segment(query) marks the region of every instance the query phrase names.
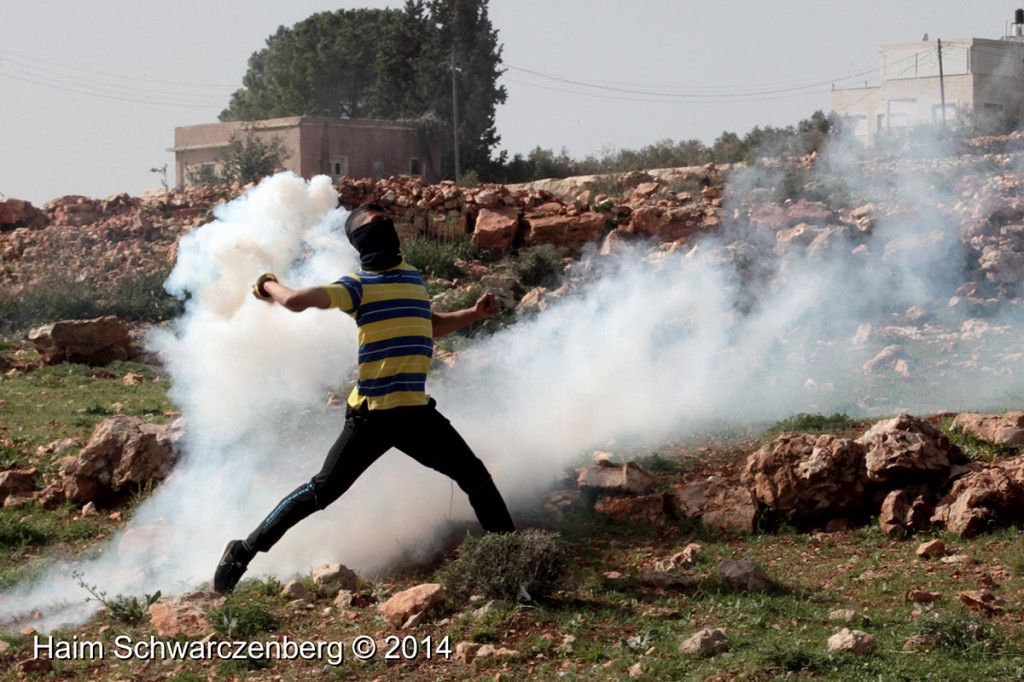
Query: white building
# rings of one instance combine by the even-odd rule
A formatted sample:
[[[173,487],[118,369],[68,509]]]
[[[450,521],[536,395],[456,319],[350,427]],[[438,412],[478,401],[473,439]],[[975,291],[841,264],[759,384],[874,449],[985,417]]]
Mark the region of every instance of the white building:
[[[1024,9],[1015,12],[1015,20],[1003,39],[977,38],[927,41],[883,45],[881,49],[881,85],[873,87],[833,90],[831,94],[832,111],[843,118],[858,138],[870,145],[879,133],[893,132],[917,126],[951,124],[960,116],[968,114],[995,122],[1021,115],[1024,99]]]

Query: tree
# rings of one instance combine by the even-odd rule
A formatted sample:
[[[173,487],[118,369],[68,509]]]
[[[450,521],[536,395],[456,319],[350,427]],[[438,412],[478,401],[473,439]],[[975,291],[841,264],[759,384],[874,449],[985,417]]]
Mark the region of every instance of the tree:
[[[249,120],[298,115],[420,121],[425,135],[440,135],[448,142],[442,165],[450,176],[454,168],[452,70],[454,64],[461,171],[486,172],[494,164],[490,155],[500,140],[495,127],[495,108],[506,100],[507,92],[496,82],[501,74],[501,46],[489,19],[486,0],[407,0],[404,9],[359,9],[317,13],[291,27],[280,27],[268,40],[265,48],[251,55],[242,88],[235,92],[220,117],[221,121]]]
[[[430,0],[426,6],[436,29],[422,56],[425,74],[420,79],[433,85],[429,108],[451,125],[453,116],[451,88],[437,87],[443,83],[452,83],[451,68],[455,70],[455,85],[459,124],[460,169],[475,169],[487,178],[493,171],[491,153],[500,140],[495,124],[496,107],[507,100],[507,91],[497,81],[503,71],[500,67],[502,49],[489,18],[486,0]]]
[[[203,165],[189,171],[188,176],[189,183],[195,185],[226,184],[255,182],[282,169],[283,163],[289,156],[288,150],[281,137],[275,136],[268,141],[261,139],[252,128],[246,128],[244,137],[235,133],[230,136],[227,147],[218,157],[217,169],[210,165]]]

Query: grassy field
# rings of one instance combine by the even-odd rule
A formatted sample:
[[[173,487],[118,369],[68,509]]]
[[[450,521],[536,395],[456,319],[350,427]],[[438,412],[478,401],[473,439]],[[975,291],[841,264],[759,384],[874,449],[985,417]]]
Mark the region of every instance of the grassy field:
[[[516,510],[521,525],[555,531],[569,560],[563,587],[533,603],[507,606],[478,617],[472,611],[482,604],[451,598],[415,631],[395,630],[376,615],[377,602],[413,584],[438,580],[465,534],[465,527],[450,527],[447,549],[422,564],[400,566],[386,576],[362,583],[350,608],[337,609],[328,598],[294,602],[281,595],[278,580],[248,581],[209,617],[217,638],[351,643],[359,634],[375,637],[383,647],[369,662],[348,655],[338,666],[317,661],[243,660],[120,660],[111,653],[118,635],[146,641],[153,633],[144,615],[147,595],[110,595],[110,607],[79,628],[53,634],[56,639],[105,642],[109,653],[105,659],[54,661],[50,672],[30,674],[32,678],[195,682],[199,680],[618,680],[768,680],[796,678],[830,680],[1024,680],[1024,538],[1019,527],[1003,528],[967,541],[941,532],[900,541],[883,536],[875,521],[853,531],[799,533],[785,526],[751,536],[727,536],[678,518],[664,527],[612,522],[580,503],[561,509]],[[83,445],[97,422],[116,412],[164,422],[175,408],[166,397],[167,382],[149,367],[124,362],[101,370],[69,365],[36,368],[2,379],[3,467],[32,464],[45,471],[52,467],[52,455],[37,452],[38,447],[68,437]],[[133,506],[149,492],[141,489],[93,517],[83,518],[74,507],[0,509],[0,591],[33,575],[54,558],[89,554],[130,519]],[[750,437],[667,444],[656,452],[631,453],[657,474],[664,486],[713,474],[733,477],[747,455],[778,431],[792,429],[853,435],[865,425],[841,415],[797,415]],[[766,569],[776,585],[766,592],[731,590],[718,574],[719,561],[750,557]],[[26,679],[22,662],[32,657],[32,636],[10,631],[0,637],[10,647],[0,655],[0,680]],[[649,578],[657,563],[695,542],[701,545],[698,564],[679,573],[678,585],[663,588]],[[827,639],[843,626],[862,630],[877,638],[877,650],[867,655],[828,653]],[[680,653],[679,644],[701,628],[724,628],[730,650],[712,657]],[[444,649],[466,640],[515,650],[510,658],[491,657],[466,664],[446,659]],[[960,604],[959,592],[986,588],[1007,601],[992,613],[977,613]],[[951,554],[970,555],[972,563],[948,563],[914,556],[919,542],[942,538]],[[950,435],[975,459],[1019,455],[1018,449],[993,449],[956,432]],[[415,638],[417,653],[385,661],[388,636]],[[936,601],[920,604],[906,596],[913,590],[937,593]],[[853,611],[852,622],[840,622],[831,614],[840,608]],[[121,379],[131,372],[144,380],[132,386]],[[926,636],[918,647],[905,647],[913,636]],[[423,649],[427,636],[435,650],[429,660]]]

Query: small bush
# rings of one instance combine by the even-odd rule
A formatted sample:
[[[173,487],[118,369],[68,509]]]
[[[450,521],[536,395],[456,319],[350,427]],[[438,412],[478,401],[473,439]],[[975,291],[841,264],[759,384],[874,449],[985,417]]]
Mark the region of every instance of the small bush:
[[[464,600],[472,595],[481,595],[487,598],[513,601],[539,598],[552,593],[565,577],[567,561],[556,534],[537,530],[527,530],[504,534],[490,533],[478,538],[468,536],[458,550],[457,557],[439,574],[439,580],[451,593]]]
[[[159,270],[134,274],[122,278],[112,285],[89,282],[78,283],[56,275],[41,278],[16,295],[0,292],[0,330],[21,331],[33,326],[66,319],[88,319],[106,315],[114,315],[124,320],[157,322],[172,318],[183,310],[182,303],[165,292],[162,286],[170,270]]]
[[[547,244],[542,244],[521,249],[516,258],[515,268],[518,278],[523,285],[530,286],[549,286],[557,282],[563,272],[562,255],[555,245]]]
[[[476,250],[467,236],[448,240],[443,240],[426,237],[419,237],[405,240],[402,245],[402,254],[405,262],[420,270],[423,274],[438,278],[451,279],[461,276],[463,272],[455,262],[459,259],[470,259],[475,256]]]
[[[916,634],[933,638],[938,648],[959,651],[965,651],[975,648],[996,648],[997,642],[993,630],[985,621],[963,614],[946,614],[934,612],[916,619]]]
[[[221,607],[211,610],[209,615],[215,631],[221,636],[238,639],[245,639],[266,632],[276,630],[280,624],[278,620],[262,602],[262,600],[237,598],[230,599],[228,603]]]
[[[829,415],[801,413],[777,422],[768,429],[768,435],[772,437],[785,432],[794,432],[818,434],[829,434],[840,435],[858,430],[862,423],[845,414],[837,413]]]

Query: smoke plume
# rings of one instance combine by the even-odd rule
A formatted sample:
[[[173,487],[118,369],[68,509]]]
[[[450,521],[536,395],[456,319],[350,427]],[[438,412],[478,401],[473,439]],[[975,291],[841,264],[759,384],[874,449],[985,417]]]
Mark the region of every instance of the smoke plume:
[[[631,449],[725,425],[752,425],[804,412],[880,415],[1005,407],[1021,397],[1022,380],[1003,359],[1020,352],[1020,318],[1012,305],[997,304],[982,322],[949,302],[972,263],[959,238],[967,209],[956,209],[965,178],[978,170],[934,152],[915,158],[893,157],[865,165],[845,151],[822,157],[800,186],[847,194],[853,207],[870,200],[893,208],[877,212],[869,234],[846,225],[822,230],[808,249],[781,249],[775,232],[758,221],[758,200],[786,191],[787,172],[758,165],[730,176],[725,224],[719,236],[673,253],[637,248],[609,258],[586,252],[570,269],[566,295],[553,299],[546,310],[471,345],[455,366],[430,378],[427,389],[491,471],[514,511],[534,503],[564,468],[579,464],[591,448]],[[176,593],[206,584],[227,539],[246,536],[281,497],[314,475],[342,424],[343,412],[324,403],[328,390],[347,394],[355,364],[355,324],[337,310],[295,313],[253,299],[249,286],[261,272],[272,271],[292,287],[325,283],[357,268],[357,259],[341,228],[344,214],[327,177],[307,181],[282,173],[216,211],[216,219],[183,239],[167,289],[188,298],[185,314],[171,329],[151,336],[150,345],[164,356],[173,385],[172,396],[188,421],[185,453],[172,475],[136,511],[128,528],[92,559],[54,567],[43,579],[0,596],[0,613],[44,612],[43,628],[81,619],[95,605],[81,605],[84,593],[69,576],[72,568],[110,594]],[[387,454],[336,503],[295,527],[270,553],[256,557],[248,575],[289,576],[333,560],[367,574],[428,544],[447,519],[472,518],[463,494],[441,476],[392,451]],[[892,343],[902,346],[912,373],[866,373],[861,365]],[[912,305],[929,315],[927,324],[912,326],[904,318]]]

